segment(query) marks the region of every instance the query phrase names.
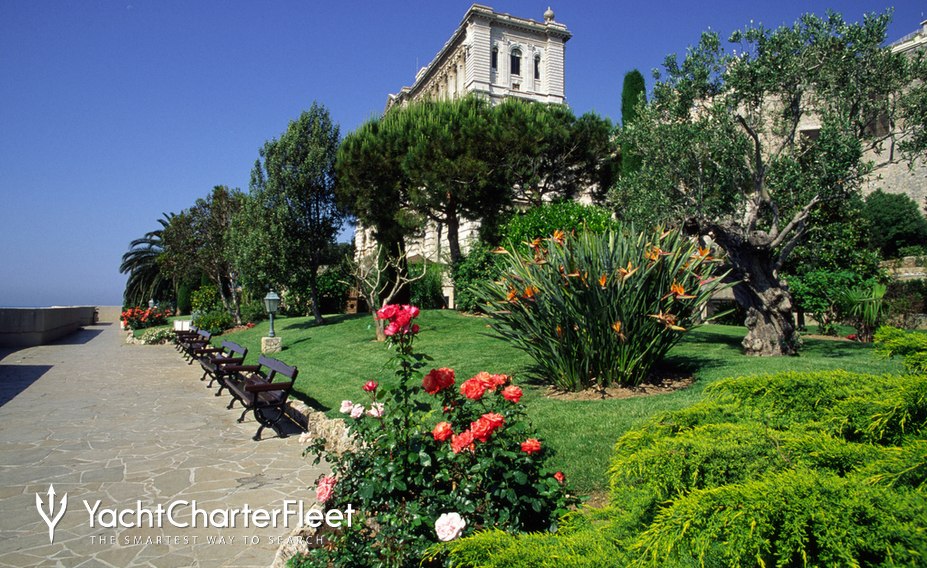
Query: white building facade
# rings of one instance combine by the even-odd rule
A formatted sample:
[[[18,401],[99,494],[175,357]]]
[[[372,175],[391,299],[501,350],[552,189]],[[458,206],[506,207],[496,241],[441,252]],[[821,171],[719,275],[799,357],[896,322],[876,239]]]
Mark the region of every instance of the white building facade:
[[[564,66],[565,44],[572,36],[566,26],[556,21],[554,12],[549,8],[543,15],[543,22],[495,12],[488,6],[474,4],[468,10],[461,23],[431,62],[417,73],[413,84],[387,97],[386,111],[420,100],[454,99],[471,94],[482,96],[494,104],[510,97],[551,104],[565,104]],[[445,232],[440,224],[429,222],[419,234],[407,239],[407,250],[410,259],[425,259],[429,262],[446,263],[448,246]],[[376,245],[371,229],[358,225],[355,234],[356,255],[361,257],[372,252]],[[465,254],[478,234],[479,222],[460,219],[459,238],[462,250]],[[450,307],[454,306],[454,287],[448,282],[444,289]]]

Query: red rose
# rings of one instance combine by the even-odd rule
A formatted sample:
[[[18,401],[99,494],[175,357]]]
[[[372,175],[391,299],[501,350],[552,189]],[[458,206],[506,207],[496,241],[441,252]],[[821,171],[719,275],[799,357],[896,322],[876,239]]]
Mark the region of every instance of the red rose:
[[[399,310],[391,320],[391,324],[395,324],[402,328],[406,327],[410,323],[412,318],[409,312],[404,310]]]
[[[451,440],[451,445],[452,451],[456,454],[464,450],[474,451],[474,438],[472,433],[468,430],[458,435],[452,435]]]
[[[430,394],[435,394],[454,385],[455,381],[455,375],[453,370],[448,368],[443,368],[439,369],[432,369],[423,379],[422,385],[424,390]]]
[[[387,336],[392,336],[400,331],[400,327],[395,322],[391,322],[385,327],[384,334]]]
[[[518,403],[523,394],[522,390],[517,386],[511,385],[502,390],[502,396],[507,400],[513,403]]]
[[[378,387],[378,383],[376,381],[370,380],[372,381],[368,381],[362,386],[363,390],[367,392],[371,392],[375,391]]]
[[[453,431],[450,422],[441,422],[435,426],[432,433],[435,440],[439,442],[443,442],[453,435]]]
[[[376,313],[377,319],[389,319],[393,318],[400,308],[396,305],[391,304],[381,307]]]
[[[461,393],[466,397],[473,400],[477,400],[482,397],[486,389],[485,385],[476,377],[469,379],[462,384],[460,388]]]
[[[553,476],[560,484],[564,484],[565,478],[564,474],[560,471],[558,471]]]
[[[418,317],[420,313],[420,309],[416,306],[409,305],[405,305],[401,308],[410,315],[408,316],[413,319]]]
[[[541,451],[541,444],[536,438],[530,438],[525,441],[521,443],[521,450],[526,453],[530,455]]]

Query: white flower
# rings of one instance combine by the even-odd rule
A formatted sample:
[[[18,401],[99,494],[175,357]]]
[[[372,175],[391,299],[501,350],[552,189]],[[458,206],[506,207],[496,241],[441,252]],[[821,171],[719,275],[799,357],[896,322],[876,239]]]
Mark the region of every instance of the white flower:
[[[453,540],[459,537],[466,525],[466,522],[457,512],[445,513],[438,518],[435,524],[435,528],[438,539],[445,542]]]
[[[365,409],[363,405],[359,404],[355,404],[350,411],[350,415],[352,418],[357,419],[363,416]]]
[[[384,404],[376,402],[371,405],[371,408],[366,412],[369,416],[377,418],[382,417],[384,412]]]
[[[347,414],[352,412],[354,405],[353,401],[347,400],[343,400],[340,408],[340,412]]]
[[[300,444],[306,444],[311,442],[313,438],[312,439],[312,434],[311,434],[307,432],[300,435],[299,440],[298,440]]]

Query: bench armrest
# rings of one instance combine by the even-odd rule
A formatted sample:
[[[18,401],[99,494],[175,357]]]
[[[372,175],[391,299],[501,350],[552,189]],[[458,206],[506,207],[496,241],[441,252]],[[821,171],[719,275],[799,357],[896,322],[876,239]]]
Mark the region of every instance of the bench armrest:
[[[249,392],[262,392],[280,390],[288,390],[293,386],[293,382],[280,382],[276,383],[250,383],[245,386],[245,390]]]
[[[217,353],[222,352],[222,349],[213,347],[207,347],[205,348],[199,348],[195,350],[197,354],[202,354]]]
[[[239,365],[239,366],[243,363],[244,359],[243,357],[229,358],[231,357],[216,357],[211,360],[216,364],[226,366],[227,364],[229,369],[232,365]]]

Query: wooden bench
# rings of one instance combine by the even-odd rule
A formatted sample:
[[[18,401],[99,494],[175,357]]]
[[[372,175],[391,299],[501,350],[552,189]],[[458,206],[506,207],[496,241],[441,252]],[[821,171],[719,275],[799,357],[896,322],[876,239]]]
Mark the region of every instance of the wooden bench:
[[[197,359],[197,350],[205,349],[210,347],[211,333],[206,330],[198,330],[196,335],[183,340],[181,346],[184,357],[188,359],[188,363],[191,364]]]
[[[243,422],[246,414],[250,409],[260,426],[253,438],[256,442],[261,439],[261,433],[265,427],[271,427],[282,437],[288,436],[276,426],[286,417],[286,403],[297,376],[299,369],[262,354],[257,365],[227,365],[226,369],[235,375],[225,377],[225,384],[233,398],[227,408],[232,409],[236,400],[245,407],[237,422]],[[288,380],[274,382],[278,375]]]
[[[223,387],[225,387],[224,379],[234,373],[225,369],[229,365],[242,365],[247,355],[248,349],[234,342],[225,340],[220,348],[212,347],[201,348],[196,351],[201,366],[204,372],[200,380],[205,380],[207,376],[212,377],[206,387],[211,389],[213,382],[219,381],[220,388],[216,395],[220,395]]]
[[[174,332],[174,344],[178,351],[183,351],[183,345],[185,341],[196,338],[199,330],[195,327],[191,326],[189,330],[179,330]]]

